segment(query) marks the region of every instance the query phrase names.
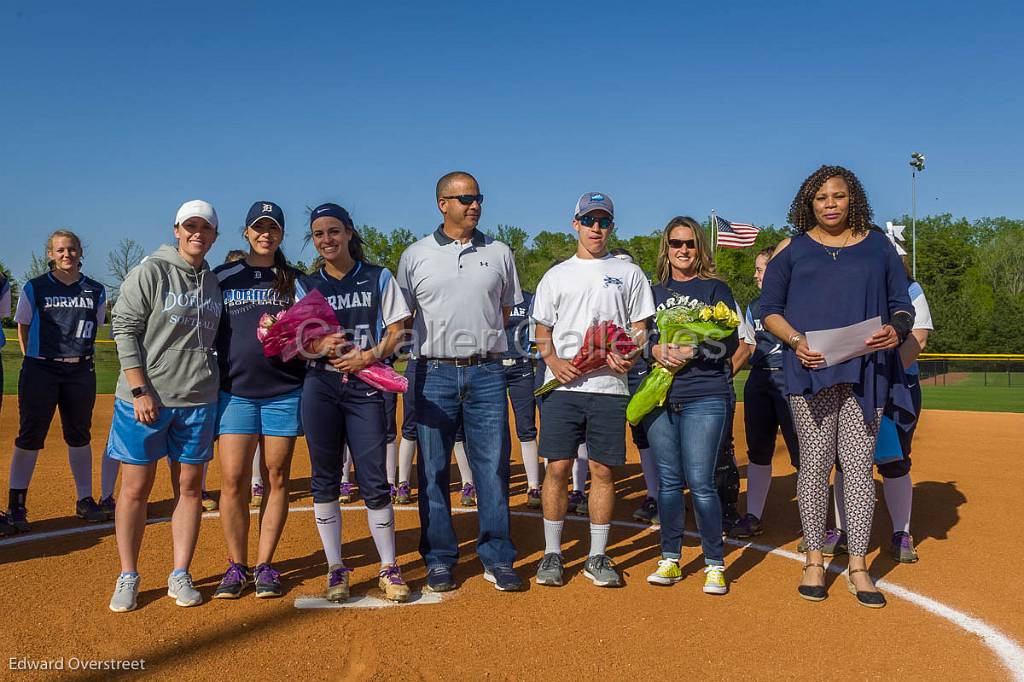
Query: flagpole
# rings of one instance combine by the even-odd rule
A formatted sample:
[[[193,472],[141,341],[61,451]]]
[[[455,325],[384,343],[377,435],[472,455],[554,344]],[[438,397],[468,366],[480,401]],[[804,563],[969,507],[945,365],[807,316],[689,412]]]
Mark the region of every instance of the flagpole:
[[[715,219],[716,214],[715,209],[712,209],[711,214],[710,222],[712,241],[712,245],[713,257],[716,255],[718,240],[717,222]]]

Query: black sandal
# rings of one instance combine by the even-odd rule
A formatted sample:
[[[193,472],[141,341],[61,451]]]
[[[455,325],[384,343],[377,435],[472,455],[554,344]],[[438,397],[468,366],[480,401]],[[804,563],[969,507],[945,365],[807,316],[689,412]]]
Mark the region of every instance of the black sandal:
[[[846,577],[848,589],[862,606],[875,609],[883,608],[887,603],[883,594],[878,591],[861,591],[857,589],[849,574],[861,572],[867,573],[867,569],[848,569]]]
[[[801,585],[798,586],[798,592],[801,597],[807,600],[817,602],[827,599],[827,588],[823,585]],[[821,568],[825,573],[825,566],[821,563],[806,563],[802,571],[812,567]]]

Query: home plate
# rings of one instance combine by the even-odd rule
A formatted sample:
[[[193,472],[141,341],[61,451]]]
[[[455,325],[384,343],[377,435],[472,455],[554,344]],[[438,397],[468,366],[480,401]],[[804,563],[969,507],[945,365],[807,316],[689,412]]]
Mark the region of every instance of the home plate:
[[[299,609],[328,609],[351,608],[367,608],[371,609],[401,606],[436,604],[442,602],[442,595],[437,593],[411,592],[409,601],[402,603],[364,595],[352,598],[347,601],[339,603],[329,601],[321,597],[300,597],[295,599],[294,606]]]

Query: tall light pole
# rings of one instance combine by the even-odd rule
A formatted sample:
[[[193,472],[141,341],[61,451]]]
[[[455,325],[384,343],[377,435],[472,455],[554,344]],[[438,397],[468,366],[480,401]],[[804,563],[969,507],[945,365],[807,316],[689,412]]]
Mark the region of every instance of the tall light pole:
[[[913,168],[912,175],[912,237],[913,241],[912,256],[912,275],[916,280],[916,249],[917,245],[916,230],[916,176],[918,172],[922,172],[925,167],[925,156],[921,153],[917,152],[913,152],[909,164]]]

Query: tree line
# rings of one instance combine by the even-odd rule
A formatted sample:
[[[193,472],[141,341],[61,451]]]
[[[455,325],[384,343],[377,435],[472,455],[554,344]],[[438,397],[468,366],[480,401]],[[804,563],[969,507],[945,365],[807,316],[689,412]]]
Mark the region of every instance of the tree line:
[[[917,220],[917,278],[927,295],[935,327],[928,344],[929,352],[966,353],[1024,353],[1024,335],[1017,327],[1024,318],[1024,221],[1002,217],[971,221],[945,214]],[[576,236],[571,230],[556,231],[543,230],[531,237],[527,231],[517,226],[499,224],[491,234],[512,248],[523,289],[534,291],[542,275],[555,263],[570,257],[575,252]],[[719,248],[715,256],[717,271],[728,283],[743,307],[759,294],[753,278],[754,260],[758,252],[792,234],[791,229],[768,226],[761,230],[754,245],[743,249]],[[396,272],[401,252],[420,237],[404,227],[386,231],[365,224],[358,229],[367,258]],[[654,273],[661,230],[624,238],[613,232],[608,246],[626,248],[649,277]],[[112,301],[125,275],[143,256],[142,248],[131,239],[124,239],[108,255],[108,285]],[[31,268],[20,281],[45,271],[46,261],[34,255]],[[898,222],[907,226],[905,250],[912,253],[911,219],[906,215]],[[306,272],[315,270],[317,264],[297,261],[292,264]],[[0,262],[16,293],[17,284]]]

